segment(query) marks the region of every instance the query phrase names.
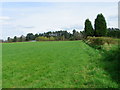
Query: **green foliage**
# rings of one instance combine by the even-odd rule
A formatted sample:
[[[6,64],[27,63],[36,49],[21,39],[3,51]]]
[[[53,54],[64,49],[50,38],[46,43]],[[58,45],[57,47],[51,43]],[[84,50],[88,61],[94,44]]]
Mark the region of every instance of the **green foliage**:
[[[54,37],[50,37],[49,40],[50,41],[55,41],[55,38]]]
[[[106,51],[106,49],[103,54],[102,52],[102,57],[103,55],[102,59],[102,63],[101,64],[106,71],[107,72],[108,72],[112,80],[113,79],[118,85],[120,89],[120,70],[119,66],[120,62],[120,48],[116,45],[112,45],[111,49]],[[120,44],[119,45],[120,47]]]
[[[39,37],[39,35],[37,34],[35,34],[35,37]]]
[[[73,36],[76,32],[76,31],[74,28],[73,32]]]
[[[105,43],[103,39],[99,37],[89,37],[87,38],[91,44],[96,45],[104,45]]]
[[[72,36],[68,39],[72,41],[74,40],[74,37]]]
[[[105,54],[104,52],[102,56],[99,51],[92,48],[87,45],[81,41],[56,41],[52,42],[34,42],[14,43],[3,43],[3,55],[2,80],[2,84],[3,88],[117,88],[119,87],[114,78],[111,78],[111,75],[117,75],[115,70],[117,69],[113,68],[113,67],[117,63],[111,62],[107,63],[109,62],[103,60]],[[111,57],[110,55],[109,58]]]
[[[38,37],[34,40],[39,41],[54,41],[57,40],[53,37],[47,37],[49,38],[45,37],[41,36],[43,37]]]
[[[100,45],[109,44],[107,45],[112,44],[117,44],[119,42],[117,40],[109,37],[88,37],[87,39],[90,44],[96,45]]]
[[[107,32],[107,26],[105,18],[102,14],[98,14],[96,19],[95,20],[95,36],[99,37],[104,36],[106,36]]]
[[[88,19],[86,19],[85,24],[85,32],[87,36],[93,36],[94,35],[94,31],[90,20]]]
[[[36,41],[49,41],[49,38],[45,37],[41,36],[43,37],[38,37],[37,36]]]
[[[78,32],[75,32],[74,37],[75,40],[81,40],[82,38],[82,34]]]
[[[13,42],[17,42],[17,37],[15,36],[13,40]]]
[[[120,30],[116,28],[108,28],[108,31],[107,36],[109,37],[120,38]]]
[[[66,32],[68,31],[64,31],[60,30],[62,31],[58,31],[52,32],[51,31],[44,33],[46,32],[37,34],[34,35],[33,33],[28,33],[26,36],[26,37],[18,37],[17,40],[18,38],[17,42],[24,42],[24,38],[27,39],[25,41],[31,41],[36,39],[36,37],[38,41],[38,37],[42,37],[44,39],[45,36],[45,41],[47,41],[48,37],[50,41],[59,40],[57,41],[62,40],[60,41],[66,40],[70,40],[71,37],[73,37],[73,34]],[[11,42],[13,42],[12,40]],[[77,36],[78,38],[78,35]],[[9,38],[10,38],[10,37],[9,36]],[[43,39],[43,41],[44,41],[44,40]],[[9,41],[8,40],[8,42],[9,42]]]
[[[82,39],[83,41],[86,40],[87,37],[85,31],[80,31],[81,35],[82,35]]]
[[[9,36],[7,40],[8,42],[12,42],[12,40]]]
[[[73,31],[73,35],[68,39],[71,40],[80,40],[84,37],[83,36],[81,32],[80,33],[74,29]]]
[[[35,40],[35,35],[34,37],[33,33],[28,33],[26,37],[26,41],[28,41]]]
[[[19,39],[20,42],[22,42],[26,41],[26,37],[22,35]]]

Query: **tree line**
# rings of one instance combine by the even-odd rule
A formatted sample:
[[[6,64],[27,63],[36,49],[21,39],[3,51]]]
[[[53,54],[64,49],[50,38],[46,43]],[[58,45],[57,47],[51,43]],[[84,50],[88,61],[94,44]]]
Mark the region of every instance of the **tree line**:
[[[15,38],[10,38],[9,36],[6,42],[18,42],[33,41],[54,41],[69,40],[80,40],[84,39],[89,36],[94,37],[92,36],[97,37],[111,37],[120,38],[120,30],[116,28],[107,28],[107,24],[104,16],[102,15],[104,14],[98,14],[97,17],[94,22],[94,28],[92,25],[91,21],[88,19],[85,20],[85,23],[84,30],[79,32],[80,31],[77,31],[74,29],[71,34],[70,32],[64,30],[56,31],[50,32],[52,31],[42,33],[32,34],[34,33],[29,33],[25,36],[23,36],[23,35],[19,37],[15,36],[13,37]]]
[[[79,32],[74,29],[73,32],[74,33],[67,32],[69,31],[63,31],[65,30],[61,31],[63,30],[59,31],[57,31],[53,32],[55,31],[51,32],[52,31],[37,34],[29,33],[25,36],[22,35],[21,37],[14,36],[14,38],[12,38],[8,37],[7,42],[19,42],[32,41],[36,40],[37,41],[54,41],[69,40],[79,40],[83,38],[82,32]]]

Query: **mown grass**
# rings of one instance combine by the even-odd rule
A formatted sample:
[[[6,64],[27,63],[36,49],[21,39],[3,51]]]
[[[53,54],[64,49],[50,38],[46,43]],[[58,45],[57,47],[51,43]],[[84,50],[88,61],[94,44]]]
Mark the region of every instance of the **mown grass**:
[[[105,63],[107,67],[108,65],[112,65],[106,61],[104,64],[104,60],[103,56],[100,51],[89,46],[81,41],[56,41],[52,42],[35,42],[15,43],[4,43],[3,46],[3,74],[2,72],[3,78],[2,77],[3,83],[3,88],[118,88],[120,84],[111,77],[111,73],[105,69]],[[114,67],[110,66],[110,69]]]

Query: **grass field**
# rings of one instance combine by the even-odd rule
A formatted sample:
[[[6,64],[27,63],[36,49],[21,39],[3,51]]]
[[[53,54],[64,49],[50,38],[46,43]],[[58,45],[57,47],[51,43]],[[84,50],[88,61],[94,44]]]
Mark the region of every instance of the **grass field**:
[[[3,82],[3,88],[109,88],[117,88],[119,87],[119,83],[111,77],[115,75],[111,76],[113,69],[111,69],[115,62],[112,62],[104,61],[105,57],[103,57],[104,53],[101,54],[101,52],[87,45],[81,41],[55,41],[51,42],[34,42],[14,43],[3,43],[3,78],[2,76]],[[108,72],[110,70],[105,70],[109,68],[112,71]]]

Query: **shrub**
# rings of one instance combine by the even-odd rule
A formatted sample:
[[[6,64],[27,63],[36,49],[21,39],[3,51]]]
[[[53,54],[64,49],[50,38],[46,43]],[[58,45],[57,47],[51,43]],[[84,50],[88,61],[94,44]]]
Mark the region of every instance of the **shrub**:
[[[49,40],[51,41],[55,41],[55,38],[54,37],[50,37]]]
[[[50,37],[50,38],[45,37],[41,36],[43,37],[38,37],[37,36],[36,41],[55,41],[55,38],[54,37]]]
[[[90,45],[91,44],[96,45],[100,45],[109,44],[107,45],[112,44],[117,44],[117,40],[114,39],[109,37],[88,37],[87,39]]]
[[[49,41],[49,38],[45,37],[41,36],[43,37],[38,37],[37,36],[36,41]]]

